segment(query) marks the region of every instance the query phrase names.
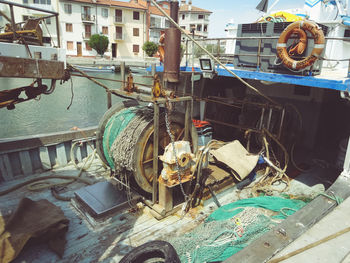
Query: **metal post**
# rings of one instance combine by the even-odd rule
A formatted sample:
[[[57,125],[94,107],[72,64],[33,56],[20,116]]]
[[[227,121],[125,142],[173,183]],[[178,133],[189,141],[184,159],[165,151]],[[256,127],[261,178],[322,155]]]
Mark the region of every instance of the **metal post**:
[[[186,40],[186,69],[188,66],[188,42],[189,42],[187,38]],[[350,62],[349,63],[350,65]]]
[[[219,60],[220,56],[220,39],[218,39],[217,42],[217,57]]]
[[[152,199],[152,203],[155,204],[157,200],[157,196],[158,176],[158,155],[159,135],[159,106],[156,101],[153,103],[154,107],[154,132],[153,137],[154,135],[153,142],[153,184]]]
[[[12,29],[14,36],[15,39],[17,39],[16,27],[14,14],[13,5],[9,4],[11,5],[9,5],[10,7],[11,23]]]
[[[282,111],[281,115],[281,119],[278,135],[278,139],[282,138],[281,137],[283,127],[285,114],[285,108],[283,108]]]
[[[190,116],[192,120],[193,118],[193,114],[194,108],[193,110],[194,106],[193,104],[194,88],[194,42],[192,42],[192,66],[191,83],[191,98],[192,96],[191,105],[191,112]],[[194,29],[195,31],[194,27],[192,30],[192,35],[194,39]]]
[[[125,86],[125,62],[123,61],[121,61],[120,65],[121,79],[122,83],[121,84],[121,89],[124,90]]]
[[[184,135],[184,139],[185,141],[189,141],[189,130],[191,126],[190,125],[191,118],[190,117],[190,104],[187,100],[185,103],[186,107],[185,114],[185,125],[184,130],[185,128]]]
[[[151,65],[151,75],[154,77],[156,73],[156,65],[157,64],[153,63]]]
[[[112,101],[111,92],[107,91],[107,107],[109,110],[112,106]]]
[[[58,15],[55,15],[56,23],[56,30],[57,36],[58,48],[62,47],[61,46],[60,33],[59,20]]]
[[[262,41],[259,37],[258,44],[258,52],[257,56],[258,54],[257,59],[257,68],[259,71],[260,67],[260,59],[261,47]]]

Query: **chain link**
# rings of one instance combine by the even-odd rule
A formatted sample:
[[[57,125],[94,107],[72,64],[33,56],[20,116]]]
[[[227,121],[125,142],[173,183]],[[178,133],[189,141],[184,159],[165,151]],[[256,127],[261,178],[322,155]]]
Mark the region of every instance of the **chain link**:
[[[165,119],[166,129],[171,141],[172,146],[175,157],[176,166],[178,178],[181,190],[185,198],[185,200],[188,200],[188,196],[185,192],[182,184],[181,179],[182,170],[180,166],[178,161],[176,149],[175,144],[174,136],[171,132],[170,128],[170,124],[168,116],[168,110],[166,106],[165,108]]]

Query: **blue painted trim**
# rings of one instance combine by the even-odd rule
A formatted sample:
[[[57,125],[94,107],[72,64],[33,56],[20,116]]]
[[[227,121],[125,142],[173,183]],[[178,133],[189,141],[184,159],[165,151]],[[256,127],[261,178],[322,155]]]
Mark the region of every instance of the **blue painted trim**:
[[[313,76],[306,76],[294,75],[271,73],[253,71],[235,70],[231,70],[240,77],[244,79],[260,80],[281,83],[299,85],[321,88],[325,88],[335,90],[343,91],[350,90],[350,78],[346,78],[339,80],[321,78],[317,78]],[[221,76],[234,77],[224,69],[220,68],[216,68],[218,75]],[[192,67],[180,67],[180,71],[190,72],[192,71]],[[163,66],[157,66],[157,72],[163,72]],[[196,67],[194,72],[201,72],[200,68]],[[226,66],[232,66],[231,64]]]

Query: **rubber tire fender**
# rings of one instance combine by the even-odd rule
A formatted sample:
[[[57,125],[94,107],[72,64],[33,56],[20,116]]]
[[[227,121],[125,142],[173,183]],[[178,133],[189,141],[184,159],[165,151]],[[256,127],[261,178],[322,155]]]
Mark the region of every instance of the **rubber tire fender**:
[[[157,241],[151,241],[133,249],[126,255],[121,259],[120,263],[141,263],[147,260],[155,258],[163,258],[165,263],[181,263],[181,262],[173,246],[169,243],[165,241],[155,240]]]

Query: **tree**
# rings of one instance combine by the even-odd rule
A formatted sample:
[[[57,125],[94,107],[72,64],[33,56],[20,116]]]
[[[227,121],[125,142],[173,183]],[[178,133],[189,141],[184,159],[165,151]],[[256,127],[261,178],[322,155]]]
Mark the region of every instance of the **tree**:
[[[108,47],[109,42],[108,37],[107,37],[103,35],[95,34],[91,36],[88,42],[88,45],[96,51],[102,57],[106,51]]]
[[[158,45],[155,43],[150,41],[146,41],[143,46],[142,48],[146,53],[149,57],[153,57],[153,56],[158,50]]]

